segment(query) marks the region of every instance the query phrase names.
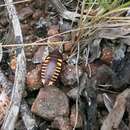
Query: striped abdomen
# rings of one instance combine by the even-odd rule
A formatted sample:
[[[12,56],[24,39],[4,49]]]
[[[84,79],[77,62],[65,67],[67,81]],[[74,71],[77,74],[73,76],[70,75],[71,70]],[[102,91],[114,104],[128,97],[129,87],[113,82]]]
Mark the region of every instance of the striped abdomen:
[[[62,62],[63,62],[61,53],[57,50],[54,51],[48,55],[43,63],[42,62],[41,75],[42,83],[45,85],[49,85],[49,86],[56,82],[57,79],[61,71],[62,66]]]

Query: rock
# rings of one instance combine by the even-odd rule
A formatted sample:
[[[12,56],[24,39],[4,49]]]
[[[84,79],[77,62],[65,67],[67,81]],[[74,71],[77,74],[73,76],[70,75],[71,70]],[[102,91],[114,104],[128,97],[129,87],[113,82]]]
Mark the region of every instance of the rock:
[[[42,11],[38,9],[36,10],[35,11],[32,16],[32,17],[34,20],[38,20],[42,15]]]
[[[115,61],[113,64],[113,69],[116,74],[117,79],[113,78],[113,86],[117,87],[115,88],[117,89],[118,87],[118,91],[119,89],[124,90],[127,86],[128,85],[130,84],[130,68],[129,70],[130,66],[130,53],[125,53],[125,55],[124,59]]]
[[[59,28],[60,32],[63,32],[68,31],[72,29],[71,23],[67,21],[61,20],[60,20],[59,24]],[[63,41],[70,41],[72,36],[72,34],[71,33],[67,33],[62,35]],[[71,44],[72,44],[72,43],[71,42]]]
[[[130,79],[129,72],[130,60],[126,60],[126,62],[122,61],[122,63],[120,63],[125,65],[123,65],[117,66],[117,72],[113,71],[109,66],[103,65],[97,69],[97,70],[96,77],[95,75],[97,81],[97,85],[101,86],[107,89],[114,89],[119,91],[120,90],[124,90],[129,83]]]
[[[57,117],[56,117],[52,123],[51,127],[52,125],[52,128],[56,128],[60,130],[72,130],[72,126],[70,125],[70,121],[68,117],[64,117],[61,116]]]
[[[57,88],[53,87],[44,87],[46,88],[41,88],[38,95],[36,99],[33,103],[31,110],[34,113],[45,119],[52,120],[56,117],[61,116],[68,116],[69,112],[69,104],[67,96],[61,91]]]
[[[21,28],[24,35],[28,35],[28,34],[31,29],[31,27],[27,24],[21,24]]]
[[[72,29],[72,27],[71,23],[65,20],[63,20],[61,19],[59,23],[59,28],[60,32],[63,32],[68,31]],[[72,34],[71,33],[67,33],[62,35],[63,39],[63,41],[70,41],[72,36]]]
[[[59,27],[55,25],[53,25],[49,27],[48,32],[48,36],[52,36],[55,35],[59,33]]]
[[[86,65],[82,64],[84,65],[82,66],[84,71],[88,74],[89,77],[92,77],[96,75],[97,71],[98,68],[104,64],[104,62],[100,60],[97,60],[92,63],[88,63],[87,65],[85,64]]]
[[[13,70],[11,71],[15,71],[16,67],[16,57],[14,55],[11,59],[10,64],[10,68]]]
[[[72,84],[76,83],[77,79],[76,74],[76,67],[73,65],[66,65],[65,68],[64,68],[62,73],[61,74],[61,80],[65,86],[70,85],[74,85]],[[78,66],[79,76],[80,77],[81,76],[83,72],[80,66]]]
[[[101,60],[105,62],[106,64],[110,65],[112,62],[113,58],[113,54],[112,49],[108,48],[104,48],[102,51],[102,53]]]
[[[67,31],[72,30],[72,26],[71,22],[61,19],[60,18],[59,24],[59,28],[60,32],[64,32]]]
[[[42,86],[40,73],[41,67],[41,65],[37,65],[37,67],[29,72],[27,74],[26,79],[27,87],[32,90],[38,89]]]
[[[95,76],[97,81],[97,84],[100,85],[111,85],[114,77],[116,76],[112,69],[108,66],[107,65],[104,65],[100,66],[97,70],[97,72]]]
[[[103,63],[102,64],[99,60],[98,62],[94,62],[89,64],[86,66],[85,65],[85,70],[89,76],[90,77],[94,76],[96,74],[97,70]]]
[[[70,120],[71,126],[74,127],[75,126],[76,116],[76,106],[74,104],[71,109]],[[76,128],[81,128],[83,124],[83,121],[80,111],[78,113],[78,118],[76,126]]]
[[[22,21],[28,18],[33,14],[33,10],[29,7],[24,7],[26,8],[22,8],[19,12],[19,19]]]
[[[50,36],[55,36],[55,37],[52,37],[48,39],[49,42],[58,42],[61,41],[61,35],[58,35],[59,34],[59,27],[55,25],[50,26],[48,30],[48,36],[50,37]],[[56,36],[55,35],[56,35]]]
[[[48,51],[48,47],[42,46],[40,47],[39,47],[37,51],[35,53],[33,57],[32,61],[34,64],[41,63],[42,63],[44,59],[45,59],[49,52]]]
[[[74,99],[72,100],[76,100],[78,93],[78,87],[76,87],[72,89],[67,93],[68,97]]]

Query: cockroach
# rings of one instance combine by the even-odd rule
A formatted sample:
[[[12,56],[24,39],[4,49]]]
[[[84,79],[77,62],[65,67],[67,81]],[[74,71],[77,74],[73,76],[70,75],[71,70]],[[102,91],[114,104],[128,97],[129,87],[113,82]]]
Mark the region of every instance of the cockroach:
[[[60,54],[59,50],[55,49],[57,50],[55,50],[48,55],[45,59],[42,64],[41,71],[41,78],[43,85],[48,86],[50,86],[54,84],[57,80],[61,72],[63,62],[63,58],[61,52]]]

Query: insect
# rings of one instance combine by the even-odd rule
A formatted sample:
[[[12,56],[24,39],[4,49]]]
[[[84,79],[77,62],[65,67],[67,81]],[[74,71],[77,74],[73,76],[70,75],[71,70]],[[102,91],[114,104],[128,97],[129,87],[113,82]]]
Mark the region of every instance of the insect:
[[[41,78],[43,85],[47,85],[50,86],[54,84],[59,76],[62,68],[63,61],[62,54],[57,50],[55,50],[52,52],[47,56],[42,64],[41,71]]]

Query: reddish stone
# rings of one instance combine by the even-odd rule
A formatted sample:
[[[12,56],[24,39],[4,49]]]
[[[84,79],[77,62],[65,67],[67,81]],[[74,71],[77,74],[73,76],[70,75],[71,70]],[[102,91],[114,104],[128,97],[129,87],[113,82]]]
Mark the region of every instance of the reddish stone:
[[[48,87],[44,88],[41,88],[37,97],[34,102],[32,106],[31,111],[36,114],[45,119],[52,120],[56,117],[61,116],[68,116],[69,112],[69,104],[67,96],[61,91],[57,88],[53,87]]]
[[[42,86],[40,73],[41,69],[41,67],[39,64],[36,68],[31,71],[27,73],[26,79],[27,87],[30,89],[38,89]]]
[[[106,48],[105,47],[102,51],[102,53],[101,60],[108,64],[111,64],[112,63],[113,55],[112,49]]]

